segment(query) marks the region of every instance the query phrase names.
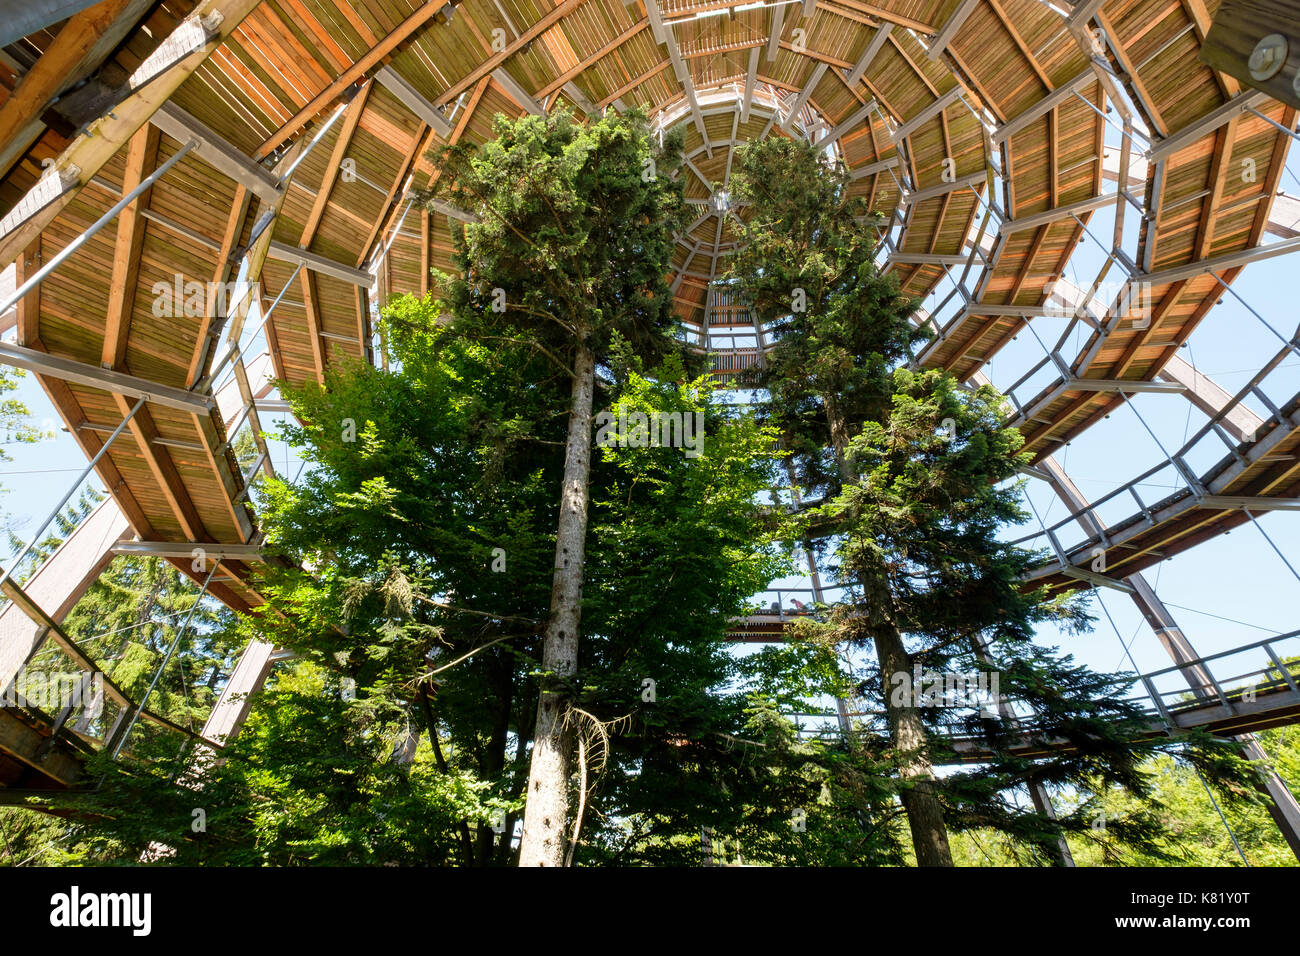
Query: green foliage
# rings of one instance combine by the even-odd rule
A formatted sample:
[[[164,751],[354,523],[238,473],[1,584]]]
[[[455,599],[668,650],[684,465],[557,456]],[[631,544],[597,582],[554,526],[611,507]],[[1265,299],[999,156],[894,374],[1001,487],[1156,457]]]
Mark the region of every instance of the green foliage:
[[[1286,862],[1254,795],[1252,771],[1230,745],[1203,734],[1151,737],[1149,717],[1126,699],[1128,680],[1099,675],[1031,639],[1043,623],[1080,634],[1091,622],[1081,598],[1025,590],[1022,577],[1041,557],[999,540],[1002,529],[1022,521],[1016,472],[1027,460],[992,388],[965,389],[946,373],[900,368],[923,335],[910,321],[915,305],[874,265],[876,219],[812,146],[777,137],[741,151],[734,193],[754,210],[729,278],[780,338],[760,378],[772,401],[760,420],[715,403],[708,376],[674,343],[668,275],[674,228],[683,225],[680,133],[655,140],[642,114],[610,115],[585,126],[562,114],[498,122],[491,143],[448,149],[432,198],[460,205],[478,220],[456,230],[458,277],[439,276],[436,296],[393,299],[382,314],[389,366],[332,364],[323,386],[283,387],[298,420],[281,431],[308,463],[301,480],[265,479],[255,489],[270,558],[258,587],[268,604],[241,619],[214,605],[168,562],[119,557],[68,617],[67,631],[135,699],[159,676],[150,707],[186,727],[200,727],[240,649],[254,637],[293,651],[254,703],[240,735],[217,755],[179,747],[178,736],[141,725],[124,759],[92,758],[93,793],[58,800],[66,820],[0,810],[4,861],[192,865],[501,865],[513,862],[539,694],[575,361],[584,349],[597,356],[596,407],[610,414],[591,460],[579,667],[564,689],[577,756],[571,787],[580,864],[699,865],[708,833],[715,860],[763,865],[906,865],[915,861],[901,802],[906,755],[888,721],[899,675],[842,660],[893,631],[907,638],[907,662],[929,671],[994,675],[1019,715],[922,703],[926,761],[946,763],[958,746],[983,752],[979,764],[942,774],[937,793],[958,864],[1043,865],[1063,834],[1081,863],[1234,862],[1195,772],[1208,778],[1253,862]],[[726,638],[729,623],[774,579],[793,572],[788,546],[811,546],[849,587],[847,600],[799,621],[792,643],[739,655]],[[784,520],[759,503],[788,455],[798,483],[815,498]],[[702,423],[692,451],[639,440],[638,417]],[[801,722],[837,698],[864,702],[849,734],[822,734]],[[1300,783],[1300,745],[1293,728],[1263,735],[1283,776]],[[84,497],[36,549],[46,555],[95,502]],[[1056,795],[1055,819],[1034,809],[1031,786]],[[244,464],[255,452],[244,434],[235,449]],[[171,663],[158,667],[192,611]]]
[[[430,195],[473,212],[477,223],[454,223],[458,277],[439,275],[447,311],[461,332],[491,342],[526,342],[552,359],[560,370],[571,370],[574,345],[581,342],[603,358],[617,335],[653,364],[674,348],[672,298],[667,281],[676,230],[686,224],[681,180],[671,176],[681,165],[681,134],[656,140],[642,112],[610,112],[596,122],[580,123],[564,112],[512,121],[498,115],[494,126],[495,138],[480,146],[461,144],[443,150],[440,175]]]
[[[50,436],[31,422],[31,413],[26,404],[18,399],[3,397],[0,401],[0,461],[12,460],[10,455],[2,449],[4,445],[19,443],[34,443]],[[0,368],[0,397],[18,388],[18,382],[26,376],[25,370],[5,366]]]
[[[1085,828],[1084,815],[1110,786],[1142,798],[1152,789],[1143,761],[1158,749],[1176,749],[1246,799],[1250,769],[1223,743],[1204,737],[1148,739],[1146,715],[1124,698],[1127,682],[1103,677],[1032,641],[1037,626],[1051,622],[1069,634],[1086,630],[1090,620],[1081,597],[1025,588],[1024,577],[1043,557],[1000,540],[1001,530],[1024,520],[1016,471],[1028,463],[1018,431],[1004,426],[1003,402],[993,388],[965,389],[946,371],[911,371],[900,366],[924,334],[909,322],[915,307],[873,264],[875,222],[849,188],[848,176],[807,145],[774,139],[742,150],[737,194],[755,207],[729,276],[781,338],[761,376],[797,480],[820,497],[789,518],[785,534],[792,543],[813,542],[832,560],[831,573],[849,586],[845,601],[797,629],[800,637],[826,647],[874,647],[880,665],[863,667],[857,692],[884,707],[857,727],[859,744],[870,752],[889,739],[896,762],[917,845],[940,846],[939,824],[955,831],[991,828],[1010,835],[1034,862],[1050,861],[1057,836]],[[1111,837],[1142,852],[1159,855],[1162,820],[1140,807],[1110,822]],[[984,680],[985,692],[948,701],[921,695],[921,674],[967,675]],[[954,734],[988,753],[978,770],[936,775],[932,765],[951,755]],[[1075,810],[1055,820],[1031,806],[1027,787],[1066,789],[1078,797]]]
[[[855,422],[881,419],[889,399],[889,372],[925,335],[909,321],[917,305],[900,292],[895,273],[882,277],[875,262],[880,217],[871,213],[864,198],[852,192],[847,169],[830,165],[811,144],[779,136],[743,146],[738,152],[732,181],[735,200],[750,203],[751,212],[725,280],[734,284],[759,320],[771,331],[776,342],[757,381],[768,393],[766,413],[779,426],[802,485],[813,495],[837,488],[840,478],[830,449],[844,437],[830,434],[836,417]],[[828,402],[838,414],[827,418],[822,409]]]

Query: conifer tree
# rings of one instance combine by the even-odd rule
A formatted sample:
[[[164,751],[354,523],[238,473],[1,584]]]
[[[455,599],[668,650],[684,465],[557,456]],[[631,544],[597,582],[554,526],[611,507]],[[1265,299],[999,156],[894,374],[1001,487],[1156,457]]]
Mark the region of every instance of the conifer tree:
[[[554,573],[542,658],[542,680],[528,789],[521,865],[561,865],[569,815],[568,784],[574,744],[567,720],[579,654],[596,366],[606,360],[615,333],[638,355],[652,361],[672,350],[672,298],[667,282],[675,229],[683,224],[682,186],[670,177],[681,160],[678,140],[657,148],[644,115],[609,113],[593,123],[581,124],[565,113],[495,123],[496,138],[479,147],[454,147],[445,153],[433,197],[448,200],[477,217],[474,223],[457,228],[459,277],[446,282],[447,306],[457,330],[490,341],[530,340],[572,382],[556,537]]]
[[[1015,832],[1051,857],[1059,850],[1062,827],[1079,825],[1080,814],[1065,822],[1007,800],[1004,792],[1049,783],[1085,788],[1089,773],[1141,795],[1148,787],[1139,762],[1152,748],[1143,711],[1116,695],[1116,684],[1031,643],[1036,626],[1051,621],[1074,633],[1089,623],[1081,598],[1026,589],[1021,578],[1042,557],[998,540],[1002,527],[1023,521],[1014,475],[1025,463],[1018,432],[1003,425],[1000,396],[991,387],[965,390],[945,371],[909,371],[902,363],[922,334],[909,321],[915,307],[875,265],[875,225],[845,174],[808,143],[777,139],[751,144],[740,151],[734,192],[754,210],[729,276],[778,339],[761,378],[805,484],[822,495],[790,524],[793,541],[817,537],[838,562],[838,578],[850,586],[849,596],[822,627],[824,640],[874,648],[877,665],[864,686],[883,708],[917,863],[924,866],[952,866],[948,828],[990,824]],[[938,778],[935,761],[954,756],[947,738],[956,730],[978,741],[989,767],[977,774]],[[978,694],[934,695],[917,678],[926,673],[975,676]],[[1206,740],[1189,751],[1237,781],[1244,769]],[[1111,825],[1136,844],[1153,844],[1152,820],[1137,815]],[[1048,757],[1037,762],[1022,757],[1026,743],[1048,743]],[[1023,720],[999,703],[1003,695],[1033,709]],[[987,681],[996,675],[1002,686],[990,695]]]

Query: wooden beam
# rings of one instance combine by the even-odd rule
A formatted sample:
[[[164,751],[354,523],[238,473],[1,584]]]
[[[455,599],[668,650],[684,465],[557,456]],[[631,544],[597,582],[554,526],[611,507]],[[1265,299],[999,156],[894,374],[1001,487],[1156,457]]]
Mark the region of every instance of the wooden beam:
[[[17,314],[17,345],[35,348],[39,346],[40,297],[41,285],[37,284],[16,306]],[[29,247],[22,252],[16,261],[15,288],[19,287],[34,275],[41,267],[41,240],[39,235]]]
[[[818,63],[805,83],[791,107],[790,111],[779,124],[782,129],[788,130],[797,115],[807,103],[812,93],[821,81],[829,67],[824,63]]]
[[[598,109],[603,109],[629,92],[657,75],[672,66],[671,61],[666,59],[659,62],[656,66],[632,79],[614,92],[606,97],[597,104]]]
[[[1300,108],[1300,66],[1297,55],[1300,44],[1300,3],[1295,0],[1224,0],[1217,6],[1212,23],[1199,47],[1199,60],[1215,69],[1220,82],[1226,81],[1225,90],[1238,91],[1242,83],[1266,93],[1273,98],[1294,108]],[[1261,38],[1279,33],[1284,39],[1281,68],[1266,80],[1256,80],[1251,72],[1251,58]],[[1188,6],[1197,14],[1195,18],[1199,32],[1206,22],[1205,4],[1199,0],[1187,0]]]
[[[213,540],[204,526],[183,479],[167,448],[154,443],[160,435],[146,404],[131,419],[127,427],[135,438],[140,452],[185,535],[193,541],[208,541]],[[114,403],[123,416],[129,413],[133,404],[126,396],[114,394]]]
[[[938,28],[933,24],[915,19],[888,9],[858,0],[835,0],[842,6],[865,14],[878,20],[887,21],[925,35],[933,35]]]
[[[1205,50],[1205,41],[1213,23],[1204,0],[1180,0],[1183,8],[1194,24],[1195,31],[1200,47],[1200,55],[1203,60],[1207,57]],[[1226,99],[1236,95],[1240,92],[1240,84],[1235,76],[1215,69],[1215,77]],[[1295,14],[1300,16],[1300,7],[1296,7]],[[1231,14],[1225,12],[1225,17]]]
[[[46,129],[41,117],[61,93],[87,77],[110,55],[152,5],[152,0],[104,0],[69,17],[55,37],[21,79],[0,108],[0,176],[5,175]]]
[[[1030,66],[1036,76],[1047,90],[1052,90],[1052,83],[1049,77],[1042,67],[1033,51],[1015,26],[1011,19],[1002,9],[998,0],[986,0],[1005,30]]]
[[[101,357],[101,363],[105,368],[125,370],[125,359],[139,276],[146,227],[141,212],[148,206],[152,192],[152,187],[143,192],[119,214]],[[147,123],[136,132],[129,144],[122,190],[124,194],[136,188],[155,167],[160,135],[156,127]]]
[[[419,130],[412,140],[410,148],[405,155],[381,208],[381,213],[362,247],[363,251],[356,264],[358,268],[362,268],[374,252],[376,242],[381,241],[387,231],[387,227],[398,214],[401,207],[399,194],[411,170],[421,153],[429,148],[436,131],[431,128],[427,131]]]
[[[589,56],[582,58],[578,64],[562,73],[536,93],[536,98],[544,100],[573,80],[648,27],[650,22],[647,16],[639,19],[631,26]]]
[[[66,148],[42,182],[55,177],[66,184],[50,201],[40,201],[41,183],[28,194],[34,198],[24,214],[8,221],[0,239],[0,268],[6,266],[42,232],[151,116],[237,27],[260,0],[212,0],[203,7],[203,13],[214,26],[210,31],[194,16],[182,22],[157,51],[143,62],[132,79],[142,84],[104,116],[94,122]]]
[[[1153,133],[1159,136],[1168,135],[1168,126],[1163,116],[1156,106],[1153,98],[1128,54],[1118,39],[1118,35],[1112,23],[1101,9],[1102,3],[1096,3],[1093,14],[1107,37],[1111,39],[1111,49],[1116,61],[1133,94],[1133,100],[1144,110],[1146,123]],[[1088,5],[1092,4],[1093,0],[1088,0]]]
[[[325,366],[326,360],[322,339],[322,328],[314,273],[304,268],[300,273],[300,279],[304,300],[304,307],[307,317],[307,331],[318,383],[323,386],[325,379]]]
[[[435,101],[435,106],[442,106],[458,97],[465,91],[488,75],[523,47],[551,28],[563,18],[578,8],[585,0],[565,0],[560,5],[555,7],[522,33],[502,51],[488,58],[464,77],[455,83]]]
[[[236,245],[247,222],[252,202],[252,192],[239,185],[236,191],[211,280],[219,285],[229,281],[235,265]],[[187,388],[192,389],[206,372],[220,332],[220,325],[227,320],[228,315],[212,316],[205,311],[200,322],[199,332],[186,379]]]
[[[1200,260],[1208,256],[1214,235],[1215,222],[1224,194],[1227,168],[1235,139],[1236,130],[1239,118],[1234,116],[1216,135],[1216,144],[1213,151],[1209,179],[1210,194],[1205,201],[1197,228],[1194,258]]]
[[[251,539],[256,530],[247,506],[240,499],[244,492],[243,477],[228,446],[233,434],[223,443],[214,409],[205,414],[193,414],[192,421],[199,434],[201,447],[209,468],[222,486],[222,502],[235,528],[245,542]]]
[[[435,13],[445,5],[446,0],[429,0],[408,16],[396,27],[295,114],[270,137],[261,144],[254,155],[258,160],[267,156],[301,129],[316,116],[336,101],[349,87],[361,80],[371,71],[385,63],[397,48],[432,19]]]
[[[127,518],[111,497],[101,502],[72,531],[49,557],[44,560],[24,582],[24,589],[32,600],[46,612],[55,623],[60,624],[112,559],[111,546],[129,532]],[[45,634],[16,604],[8,603],[0,611],[0,691],[9,686],[32,654],[42,645]]]
[[[309,249],[329,202],[330,196],[337,181],[342,165],[366,107],[372,85],[366,84],[347,106],[339,132],[321,183],[304,226],[299,243],[303,249]]]

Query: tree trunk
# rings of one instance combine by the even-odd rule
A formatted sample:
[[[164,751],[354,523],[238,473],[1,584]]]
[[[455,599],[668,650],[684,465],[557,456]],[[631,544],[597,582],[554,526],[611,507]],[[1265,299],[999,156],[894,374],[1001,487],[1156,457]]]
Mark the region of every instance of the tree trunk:
[[[562,866],[565,858],[572,735],[564,727],[569,701],[568,680],[576,673],[585,553],[594,389],[594,353],[580,340],[576,355],[564,474],[557,531],[556,554],[549,620],[544,642],[541,681],[520,852],[519,866]]]
[[[899,770],[903,785],[900,798],[908,819],[918,866],[953,866],[941,805],[937,795],[935,774],[925,750],[927,735],[920,710],[914,706],[915,696],[905,705],[894,705],[890,677],[894,673],[911,673],[911,660],[890,613],[891,604],[887,579],[882,568],[878,573],[860,574],[865,600],[872,618],[872,633],[880,669],[884,703],[893,744],[899,755]],[[823,399],[842,485],[856,484],[857,476],[847,461],[848,425],[837,400],[828,396]]]
[[[890,690],[890,674],[911,672],[911,661],[899,633],[891,621],[883,620],[872,629],[880,667],[885,703],[893,744],[898,753],[900,774],[903,784],[900,796],[909,824],[918,866],[953,866],[941,805],[936,792],[936,778],[925,750],[926,732],[920,710],[911,704],[895,705]],[[913,687],[912,704],[917,688]]]

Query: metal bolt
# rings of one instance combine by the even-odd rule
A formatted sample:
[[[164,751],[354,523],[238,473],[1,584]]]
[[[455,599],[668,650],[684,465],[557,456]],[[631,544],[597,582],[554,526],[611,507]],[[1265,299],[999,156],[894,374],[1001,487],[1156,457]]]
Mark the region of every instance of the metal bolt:
[[[1258,81],[1268,80],[1278,73],[1287,59],[1288,45],[1287,38],[1278,32],[1267,36],[1260,40],[1249,58],[1248,65],[1252,78]]]

